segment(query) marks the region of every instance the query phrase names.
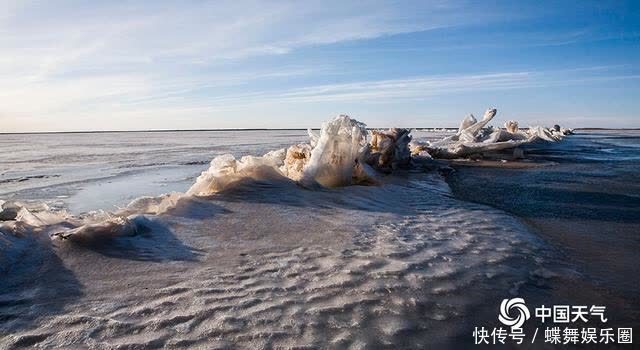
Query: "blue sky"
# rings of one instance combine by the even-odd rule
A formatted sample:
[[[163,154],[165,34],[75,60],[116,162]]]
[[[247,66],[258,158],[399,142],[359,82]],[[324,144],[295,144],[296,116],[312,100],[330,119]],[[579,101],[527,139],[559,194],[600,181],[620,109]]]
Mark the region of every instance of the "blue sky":
[[[139,1],[135,2],[89,1],[22,1],[0,0],[0,132],[36,131],[315,127],[336,114],[346,113],[374,127],[404,126],[409,127],[454,126],[468,113],[479,115],[489,106],[498,108],[497,125],[512,118],[525,125],[558,123],[572,127],[640,127],[640,4],[636,1],[343,1]]]

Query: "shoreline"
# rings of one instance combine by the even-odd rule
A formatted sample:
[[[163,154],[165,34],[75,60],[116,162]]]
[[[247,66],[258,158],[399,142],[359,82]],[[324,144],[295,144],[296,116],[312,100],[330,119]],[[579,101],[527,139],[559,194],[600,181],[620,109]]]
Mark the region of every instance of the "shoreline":
[[[640,216],[634,217],[634,211],[626,212],[620,195],[615,188],[594,184],[584,185],[579,191],[561,187],[565,178],[555,173],[566,172],[568,180],[573,174],[562,166],[533,169],[525,167],[498,168],[494,166],[469,165],[452,163],[453,172],[447,175],[446,181],[456,199],[487,205],[506,212],[521,220],[529,229],[547,244],[554,257],[552,261],[547,262],[552,284],[551,299],[540,300],[540,303],[606,304],[615,324],[638,327],[640,317],[640,300],[635,289],[640,282],[635,270],[637,266],[637,234],[640,230]],[[549,177],[540,176],[542,172],[554,173],[558,178],[556,183],[550,183]],[[534,300],[541,297],[539,291],[533,290],[526,297]],[[574,199],[561,199],[563,191]],[[554,202],[548,194],[558,191]],[[618,211],[618,217],[608,215]],[[635,201],[631,195],[627,200]]]

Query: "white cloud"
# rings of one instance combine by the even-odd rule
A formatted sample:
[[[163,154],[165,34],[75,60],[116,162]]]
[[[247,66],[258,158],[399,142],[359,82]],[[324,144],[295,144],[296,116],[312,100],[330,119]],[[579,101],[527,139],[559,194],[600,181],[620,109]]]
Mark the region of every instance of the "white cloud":
[[[134,5],[121,5],[114,3],[88,3],[84,5],[53,1],[25,3],[20,6],[10,6],[12,15],[0,22],[0,47],[5,55],[30,66],[36,66],[41,75],[51,75],[74,71],[82,67],[154,62],[164,59],[175,60],[177,64],[205,63],[264,54],[283,54],[301,46],[327,44],[422,30],[451,25],[451,21],[459,16],[454,9],[442,6],[437,2],[420,2],[396,8],[390,3],[327,1],[306,1],[303,5],[290,2],[232,1],[198,2],[151,2]]]
[[[284,100],[304,102],[341,101],[345,100],[354,101],[375,101],[381,99],[390,99],[423,98],[427,96],[442,95],[457,92],[473,90],[489,90],[515,88],[526,86],[530,81],[530,74],[526,72],[507,73],[422,77],[403,79],[358,82],[345,84],[325,85],[300,89],[279,95]]]
[[[300,47],[329,44],[423,30],[450,25],[459,15],[459,8],[444,1],[405,3],[401,6],[383,2],[306,1],[302,4],[288,1],[157,1],[126,3],[111,2],[39,1],[0,1],[0,120],[4,126],[18,128],[27,119],[75,118],[79,111],[90,110],[111,113],[124,112],[122,105],[184,97],[188,92],[212,86],[241,84],[250,80],[309,73],[309,68],[292,67],[269,69],[250,67],[241,72],[228,72],[221,65],[255,56],[285,54]],[[188,105],[175,108],[192,108]]]
[[[206,105],[229,109],[249,104],[272,103],[290,104],[295,103],[353,102],[364,103],[393,103],[409,100],[422,100],[426,98],[466,92],[481,92],[559,86],[569,86],[589,82],[639,79],[640,75],[611,74],[606,71],[620,66],[597,66],[560,70],[507,72],[458,75],[439,75],[412,77],[402,79],[380,80],[368,80],[337,84],[312,85],[300,88],[281,89],[276,91],[230,94],[219,96],[211,96],[206,99]]]
[[[317,77],[323,73],[339,74],[329,61],[318,66],[260,64],[259,57],[288,54],[304,48],[447,27],[489,22],[505,16],[495,9],[462,0],[384,2],[376,1],[214,1],[84,2],[72,1],[16,1],[0,0],[0,131],[83,129],[153,128],[152,120],[160,127],[175,127],[174,119],[192,119],[217,113],[270,104],[336,103],[350,101],[373,103],[412,99],[468,91],[485,91],[571,83],[578,78],[558,79],[558,72],[507,72],[425,76],[378,80],[340,79],[343,83],[319,84]],[[593,76],[582,79],[619,79],[615,76]],[[283,83],[260,88],[265,81]],[[297,78],[302,81],[290,85],[287,80]]]

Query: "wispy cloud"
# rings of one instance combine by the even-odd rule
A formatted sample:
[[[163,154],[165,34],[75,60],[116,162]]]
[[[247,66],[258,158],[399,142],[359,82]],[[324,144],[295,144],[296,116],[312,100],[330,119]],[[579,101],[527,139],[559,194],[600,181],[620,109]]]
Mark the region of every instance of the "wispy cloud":
[[[302,47],[325,45],[425,30],[454,24],[472,14],[460,14],[461,3],[450,1],[418,1],[400,6],[382,2],[306,1],[303,6],[292,1],[272,2],[244,0],[206,2],[196,1],[155,1],[130,3],[57,1],[53,2],[27,1],[5,1],[0,1],[0,118],[4,127],[22,124],[29,119],[55,123],[49,119],[65,117],[74,118],[85,111],[105,109],[114,113],[123,111],[124,106],[170,102],[187,104],[167,107],[190,109],[195,97],[190,94],[217,87],[235,86],[268,79],[274,80],[310,74],[320,74],[325,67],[306,67],[294,66],[261,68],[257,65],[239,68],[236,62],[266,55],[283,55]],[[228,64],[236,64],[233,71],[229,71]]]
[[[416,2],[410,13],[405,6],[397,8],[391,3],[382,3],[330,1],[306,1],[302,7],[291,2],[233,1],[197,2],[142,2],[133,4],[93,3],[82,5],[64,2],[25,2],[18,4],[6,3],[7,14],[0,23],[0,46],[4,56],[12,57],[13,64],[0,65],[0,74],[21,67],[40,78],[90,67],[113,69],[126,65],[149,70],[148,64],[161,64],[171,59],[173,67],[238,59],[258,55],[287,53],[299,47],[328,44],[424,30],[455,24],[460,17],[459,8],[443,1]]]
[[[424,98],[424,97],[478,89],[487,90],[515,88],[520,87],[528,83],[530,74],[526,72],[447,76],[418,77],[414,78],[377,81],[368,81],[344,84],[324,85],[304,88],[284,93],[279,96],[283,100],[302,102],[323,102],[350,100],[375,101],[380,99],[415,98]]]
[[[42,85],[34,84],[27,89],[0,90],[0,100],[13,101],[13,118],[19,116],[26,125],[30,121],[37,124],[37,116],[47,114],[53,122],[48,127],[70,114],[81,120],[102,119],[100,124],[90,123],[95,128],[112,129],[106,121],[116,122],[137,119],[137,124],[128,123],[133,128],[174,128],[187,127],[181,120],[193,120],[193,116],[224,115],[232,111],[236,115],[245,111],[260,111],[263,106],[332,105],[339,103],[378,104],[397,104],[402,102],[423,101],[440,96],[450,96],[462,93],[482,93],[494,91],[511,91],[530,88],[550,88],[558,86],[576,86],[596,82],[640,79],[640,75],[618,73],[619,66],[594,66],[560,70],[507,72],[460,75],[440,75],[411,77],[403,79],[355,81],[347,83],[311,85],[297,88],[287,88],[263,91],[231,93],[215,95],[195,93],[212,87],[246,83],[258,79],[290,78],[299,74],[307,74],[305,70],[285,71],[222,77],[216,82],[208,80],[178,80],[169,85],[157,86],[150,81],[140,77],[111,75],[87,80],[75,79],[73,83],[63,80],[53,85]],[[247,127],[249,126],[225,122],[223,126]],[[164,121],[155,125],[149,124],[151,120]],[[9,116],[0,112],[0,120]],[[34,104],[33,99],[41,102]]]
[[[592,81],[608,81],[638,79],[640,75],[631,75],[620,73],[617,69],[625,66],[593,66],[559,70],[505,72],[461,75],[439,75],[412,77],[402,79],[357,81],[348,83],[315,85],[275,91],[232,94],[207,98],[207,105],[224,106],[229,108],[233,106],[260,103],[305,103],[328,102],[393,103],[409,100],[422,100],[435,96],[442,96],[467,92],[481,92],[574,85]]]
[[[636,75],[609,67],[578,72],[558,71],[522,64],[515,69],[482,67],[457,73],[455,63],[444,75],[425,69],[403,70],[401,66],[417,52],[441,55],[437,49],[453,45],[479,45],[472,31],[458,30],[455,37],[444,36],[436,44],[401,40],[409,36],[477,25],[481,27],[496,22],[515,21],[531,15],[530,11],[515,11],[507,5],[506,10],[466,0],[445,0],[388,2],[327,0],[298,2],[246,0],[222,1],[152,1],[130,2],[27,1],[0,0],[0,128],[11,131],[56,129],[67,128],[135,128],[152,123],[163,127],[180,118],[205,120],[212,117],[225,124],[223,112],[231,110],[250,113],[265,105],[286,105],[293,108],[306,104],[355,102],[366,104],[413,100],[473,91],[492,91],[572,84],[587,81],[636,79]],[[528,45],[566,43],[585,40],[595,36],[591,31],[560,31],[560,36],[542,30],[533,34],[525,31]],[[396,39],[402,44],[384,47],[370,46],[358,51],[344,51],[349,45]],[[362,65],[375,60],[383,67],[393,72],[368,72]],[[306,51],[321,51],[314,59],[295,60],[296,54]],[[385,50],[406,52],[387,63]],[[359,60],[357,64],[344,63],[354,57]]]

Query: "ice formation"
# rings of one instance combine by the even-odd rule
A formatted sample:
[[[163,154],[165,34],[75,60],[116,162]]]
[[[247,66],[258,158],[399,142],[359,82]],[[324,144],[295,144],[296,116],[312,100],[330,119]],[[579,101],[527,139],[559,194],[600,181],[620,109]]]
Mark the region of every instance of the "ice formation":
[[[497,112],[496,108],[490,108],[485,113],[481,121],[477,121],[473,115],[469,115],[462,120],[457,133],[434,142],[415,142],[411,144],[411,153],[415,156],[422,155],[437,158],[451,159],[462,158],[482,153],[514,148],[540,140],[552,142],[561,140],[564,136],[573,133],[570,129],[561,128],[557,125],[552,128],[545,128],[540,126],[530,127],[526,131],[519,129],[517,121],[509,121],[505,123],[505,129],[486,126],[494,118]]]
[[[364,124],[352,119],[345,115],[341,115],[323,124],[319,136],[310,131],[310,143],[293,145],[287,149],[282,149],[270,152],[260,157],[250,156],[243,157],[239,160],[229,154],[216,157],[211,163],[210,168],[200,175],[193,186],[188,190],[187,194],[201,196],[210,195],[228,188],[240,180],[250,179],[261,180],[275,180],[284,178],[297,181],[308,187],[317,184],[328,187],[345,186],[354,182],[364,181],[363,177],[368,178],[369,169],[361,169],[368,166],[362,163],[362,157],[367,151],[367,131]]]
[[[508,132],[513,134],[519,131],[518,122],[516,121],[511,120],[506,122],[505,123],[505,128],[507,131]]]
[[[351,184],[354,177],[354,170],[358,162],[363,166],[361,156],[366,152],[367,144],[367,132],[365,124],[352,119],[345,115],[341,115],[323,124],[318,138],[312,137],[313,148],[308,162],[304,167],[301,181],[305,184],[310,184],[314,182],[327,187],[343,186]]]
[[[232,154],[226,154],[218,156],[211,161],[210,168],[202,173],[187,192],[188,195],[205,196],[210,195],[228,188],[231,185],[241,180],[252,179],[275,179],[283,177],[280,167],[284,166],[284,161],[286,153],[284,149],[273,151],[261,156],[245,156],[238,160]]]
[[[367,163],[380,170],[386,171],[390,171],[397,168],[410,166],[411,158],[411,153],[409,149],[409,144],[411,140],[410,131],[409,129],[392,128],[385,131],[380,131],[376,130],[372,131],[372,136],[370,144],[371,153],[367,159]]]
[[[218,156],[211,163],[210,168],[202,173],[186,194],[190,195],[205,196],[222,191],[240,180],[251,178],[256,179],[268,179],[287,178],[308,187],[318,185],[326,187],[334,187],[376,182],[377,171],[388,172],[398,168],[409,166],[411,161],[409,146],[411,139],[408,129],[393,128],[388,130],[376,130],[371,132],[371,138],[369,142],[366,125],[345,115],[341,115],[323,124],[319,134],[309,130],[309,144],[297,144],[281,150],[273,151],[260,157],[246,156],[238,160],[231,155]]]
[[[0,201],[0,238],[4,231],[15,234],[27,234],[31,232],[45,232],[55,238],[84,237],[113,237],[119,235],[136,235],[144,224],[144,214],[158,215],[176,207],[180,201],[196,197],[210,196],[247,181],[277,181],[296,182],[306,187],[312,188],[317,186],[330,187],[378,183],[382,173],[389,173],[397,169],[410,167],[418,159],[433,158],[456,159],[507,149],[516,148],[513,158],[523,158],[522,149],[516,147],[540,140],[550,142],[558,141],[573,131],[556,126],[551,129],[537,126],[522,130],[516,121],[506,121],[504,129],[487,126],[497,113],[496,108],[489,108],[479,122],[472,114],[462,120],[456,133],[434,142],[414,142],[408,129],[396,128],[368,131],[366,125],[343,114],[323,123],[319,135],[309,130],[310,143],[293,145],[286,149],[275,150],[260,156],[245,156],[239,159],[229,154],[217,156],[186,193],[176,193],[155,197],[145,197],[135,200],[128,206],[113,213],[94,212],[78,217],[63,211],[53,211],[45,206],[28,206],[22,203]]]
[[[281,170],[285,176],[290,178],[295,181],[302,179],[303,173],[305,166],[308,162],[311,157],[312,148],[311,144],[297,144],[289,147],[286,151],[286,155]]]
[[[487,126],[498,111],[494,108],[489,108],[479,122],[473,115],[465,117],[456,133],[434,142],[412,142],[409,129],[393,128],[386,130],[374,130],[369,133],[364,124],[345,115],[340,115],[323,124],[319,134],[308,131],[310,139],[308,144],[297,144],[285,149],[270,152],[260,157],[246,156],[238,160],[231,155],[218,156],[212,161],[209,169],[203,172],[186,194],[191,195],[206,196],[223,190],[240,180],[253,179],[271,179],[284,178],[298,182],[305,186],[320,185],[326,187],[334,187],[377,182],[378,173],[388,173],[396,169],[411,166],[412,157],[453,159],[466,157],[482,153],[513,148],[538,140],[558,141],[571,130],[556,128],[531,127],[526,131],[519,129],[516,121],[506,121],[504,129]]]
[[[99,211],[87,213],[80,216],[75,216],[63,210],[53,210],[43,204],[32,205],[18,202],[4,202],[0,214],[6,214],[9,210],[12,215],[0,215],[0,232],[11,232],[15,234],[26,235],[43,232],[55,238],[66,238],[73,235],[84,235],[96,237],[110,237],[135,233],[138,214],[129,215],[126,210],[110,213]]]

